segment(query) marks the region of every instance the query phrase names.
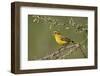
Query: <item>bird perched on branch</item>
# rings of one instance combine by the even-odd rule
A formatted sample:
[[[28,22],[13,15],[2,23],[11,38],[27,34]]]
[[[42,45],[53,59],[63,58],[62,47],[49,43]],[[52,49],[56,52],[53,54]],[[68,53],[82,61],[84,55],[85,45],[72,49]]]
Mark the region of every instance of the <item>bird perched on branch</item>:
[[[73,43],[75,42],[73,41],[67,37],[62,36],[60,32],[56,31],[54,31],[54,36],[56,41],[59,45],[63,45],[64,46],[70,44],[70,42]]]

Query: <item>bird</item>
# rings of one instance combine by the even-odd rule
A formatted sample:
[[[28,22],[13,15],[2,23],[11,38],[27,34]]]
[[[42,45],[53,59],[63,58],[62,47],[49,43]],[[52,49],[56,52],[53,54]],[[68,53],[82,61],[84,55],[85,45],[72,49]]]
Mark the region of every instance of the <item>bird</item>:
[[[61,33],[57,31],[54,31],[54,35],[55,41],[60,45],[65,46],[69,44],[71,43],[69,42],[74,43],[74,41],[73,41],[69,38],[61,35]]]

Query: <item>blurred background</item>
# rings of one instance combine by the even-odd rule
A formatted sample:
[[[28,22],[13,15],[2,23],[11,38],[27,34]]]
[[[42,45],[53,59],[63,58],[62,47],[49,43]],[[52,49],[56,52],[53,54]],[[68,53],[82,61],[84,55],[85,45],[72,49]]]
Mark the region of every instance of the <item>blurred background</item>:
[[[53,35],[53,31],[59,31],[62,35],[67,37],[76,42],[77,43],[81,44],[81,48],[86,56],[88,55],[87,45],[88,39],[87,40],[88,34],[88,18],[86,17],[77,17],[71,16],[73,17],[69,16],[55,16],[39,15],[28,15],[28,60],[37,60],[43,57],[53,53],[54,52],[58,50],[61,46],[57,44],[55,40]],[[64,57],[64,59],[71,59],[80,58],[84,58],[84,56],[80,50],[81,49],[77,49],[77,50],[73,52],[69,55]]]

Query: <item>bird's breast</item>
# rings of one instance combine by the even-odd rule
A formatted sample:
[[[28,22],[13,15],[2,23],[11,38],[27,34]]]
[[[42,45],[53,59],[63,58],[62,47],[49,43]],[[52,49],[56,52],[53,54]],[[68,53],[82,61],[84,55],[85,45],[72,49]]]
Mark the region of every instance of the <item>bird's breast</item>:
[[[67,42],[62,40],[60,35],[55,35],[55,39],[58,44],[61,45],[68,43]]]

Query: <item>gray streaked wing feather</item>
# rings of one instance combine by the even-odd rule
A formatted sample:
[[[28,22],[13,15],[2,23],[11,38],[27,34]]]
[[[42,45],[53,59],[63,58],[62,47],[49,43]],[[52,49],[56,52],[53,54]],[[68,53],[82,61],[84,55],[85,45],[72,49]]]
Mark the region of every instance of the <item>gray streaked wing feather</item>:
[[[61,39],[62,41],[66,41],[70,42],[71,40],[67,37],[62,36]]]

